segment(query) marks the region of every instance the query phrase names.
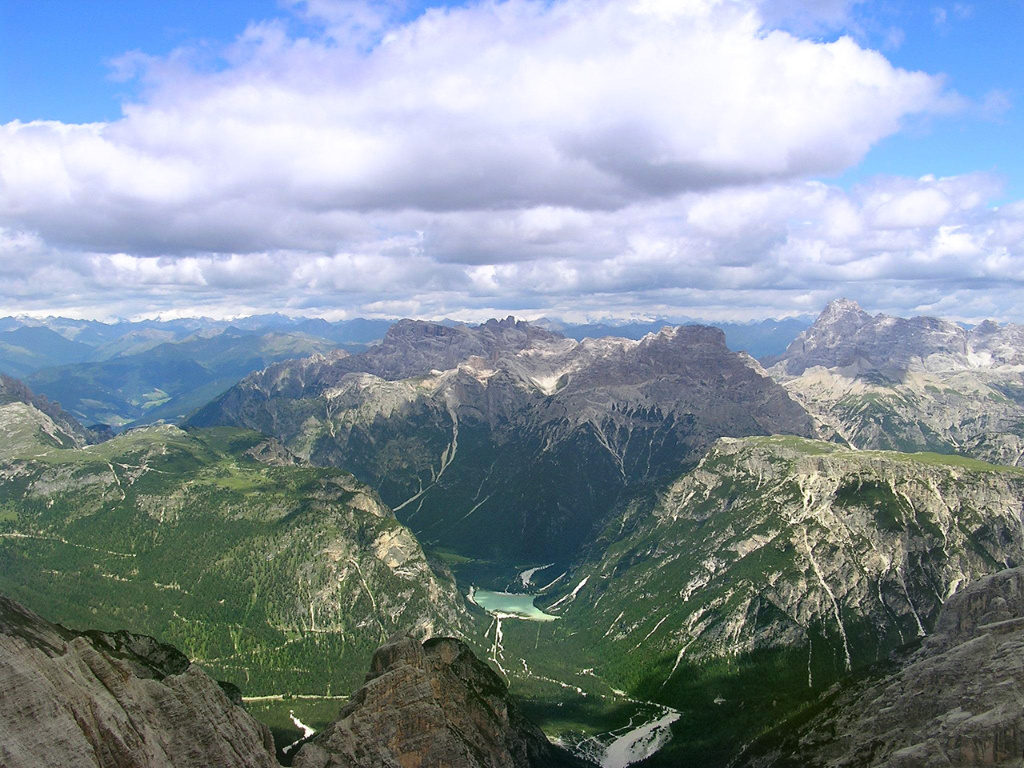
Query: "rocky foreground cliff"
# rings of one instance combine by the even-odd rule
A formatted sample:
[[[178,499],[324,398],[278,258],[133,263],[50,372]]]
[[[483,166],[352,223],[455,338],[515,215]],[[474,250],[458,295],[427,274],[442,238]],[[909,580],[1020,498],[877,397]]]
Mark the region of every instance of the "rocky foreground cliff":
[[[1016,568],[985,577],[948,599],[942,610],[934,633],[916,651],[892,662],[898,669],[886,675],[869,677],[825,696],[814,718],[782,727],[754,745],[737,764],[760,768],[853,768],[866,765],[885,768],[953,768],[982,766],[1019,767],[1024,759],[1024,589],[1024,569]]]
[[[271,733],[231,700],[224,689],[174,649],[150,638],[126,633],[78,633],[50,623],[7,598],[0,595],[0,765],[11,768],[179,768],[270,768],[277,765]]]
[[[293,764],[297,768],[375,768],[379,766],[474,768],[585,768],[590,764],[551,744],[537,726],[526,719],[508,693],[507,687],[492,669],[476,658],[465,644],[452,638],[434,638],[422,644],[412,636],[395,636],[375,653],[366,681],[332,725],[301,747]]]
[[[57,404],[49,401],[45,396],[36,395],[23,382],[0,373],[0,431],[5,439],[0,449],[0,456],[11,454],[20,450],[59,447],[82,447],[102,436],[85,428]]]
[[[270,768],[277,765],[271,731],[243,710],[238,689],[215,681],[178,651],[149,637],[129,633],[75,632],[50,623],[4,596],[0,598],[0,765],[11,768]],[[411,635],[397,635],[375,652],[367,679],[332,725],[302,746],[292,763],[299,768],[378,768],[382,766],[468,768],[586,768],[590,764],[553,745],[520,711],[502,680],[463,643],[453,638],[434,638],[422,644]]]

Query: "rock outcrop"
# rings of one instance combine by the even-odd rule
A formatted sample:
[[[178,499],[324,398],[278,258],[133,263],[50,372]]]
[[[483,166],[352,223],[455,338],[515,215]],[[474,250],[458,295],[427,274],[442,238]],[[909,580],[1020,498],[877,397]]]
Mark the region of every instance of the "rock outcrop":
[[[320,357],[273,366],[246,379],[191,418],[194,425],[242,425],[278,438],[291,452],[316,464],[343,467],[377,490],[403,521],[428,540],[471,556],[503,561],[568,561],[589,538],[626,487],[659,480],[696,461],[717,437],[780,433],[814,435],[811,417],[754,362],[727,349],[720,330],[698,326],[668,328],[637,341],[608,338],[578,342],[512,319],[471,328],[407,321],[396,324],[378,348],[339,360]]]
[[[12,768],[184,768],[270,768],[277,765],[271,732],[229,699],[222,687],[175,650],[148,638],[126,633],[78,633],[50,623],[7,598],[0,595],[0,765]]]
[[[19,450],[39,445],[45,448],[60,447],[81,447],[104,436],[88,430],[57,404],[49,401],[45,396],[34,394],[23,382],[0,373],[0,458],[10,455]]]
[[[395,636],[375,653],[366,681],[333,724],[300,748],[293,764],[296,768],[376,768],[380,766],[410,768],[441,766],[448,768],[580,768],[591,765],[552,745],[538,728],[525,718],[509,697],[506,686],[486,664],[477,659],[465,644],[452,638],[434,638],[423,644],[409,636]]]
[[[948,599],[942,610],[934,633],[916,651],[902,659],[902,668],[886,677],[863,680],[829,696],[823,701],[823,710],[809,722],[795,728],[783,728],[770,739],[776,743],[766,749],[768,739],[756,744],[738,764],[768,768],[877,766],[881,768],[952,768],[981,766],[1018,767],[1024,758],[1024,575],[1024,569],[1016,568],[985,577]]]

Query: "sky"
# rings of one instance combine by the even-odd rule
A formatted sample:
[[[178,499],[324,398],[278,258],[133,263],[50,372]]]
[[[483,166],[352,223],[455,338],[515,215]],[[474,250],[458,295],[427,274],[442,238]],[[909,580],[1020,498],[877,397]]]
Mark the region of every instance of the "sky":
[[[905,2],[898,0],[511,0],[444,4],[379,0],[0,0],[0,313],[115,318],[246,315],[273,311],[327,317],[557,317],[571,321],[682,316],[734,321],[817,313],[831,299],[847,296],[873,312],[1024,322],[1024,117],[1022,99],[1024,0]]]

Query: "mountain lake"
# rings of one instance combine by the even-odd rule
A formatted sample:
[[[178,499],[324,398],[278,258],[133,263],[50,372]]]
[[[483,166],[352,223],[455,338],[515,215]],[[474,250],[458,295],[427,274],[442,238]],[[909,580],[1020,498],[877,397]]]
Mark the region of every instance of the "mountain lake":
[[[489,613],[506,617],[512,617],[527,620],[547,622],[557,620],[559,617],[544,613],[534,605],[534,595],[492,591],[473,587],[467,596],[470,601],[475,603]]]

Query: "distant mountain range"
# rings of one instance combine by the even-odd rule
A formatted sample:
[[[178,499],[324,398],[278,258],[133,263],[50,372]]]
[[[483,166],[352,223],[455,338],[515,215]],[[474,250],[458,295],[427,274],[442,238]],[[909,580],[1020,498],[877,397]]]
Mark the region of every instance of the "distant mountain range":
[[[393,321],[361,319],[331,322],[318,318],[292,318],[279,315],[261,315],[226,322],[206,319],[104,323],[56,318],[0,318],[0,372],[25,380],[34,391],[60,403],[86,425],[100,424],[117,430],[159,421],[178,421],[244,377],[275,362],[341,349],[354,353],[383,338]],[[799,319],[748,324],[724,324],[727,343],[756,357],[780,352],[808,323]],[[546,320],[543,324],[573,338],[616,336],[638,338],[672,324],[660,321],[622,325],[568,325]],[[442,325],[455,326],[457,321],[445,321]]]

